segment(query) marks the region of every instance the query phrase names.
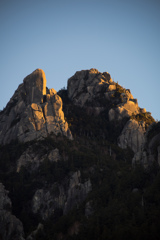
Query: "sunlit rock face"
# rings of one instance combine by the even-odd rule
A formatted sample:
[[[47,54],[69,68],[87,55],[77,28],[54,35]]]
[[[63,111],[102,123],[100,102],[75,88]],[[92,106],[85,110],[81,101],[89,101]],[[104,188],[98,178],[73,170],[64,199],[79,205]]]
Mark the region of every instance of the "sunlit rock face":
[[[133,99],[130,99],[125,102],[121,103],[115,108],[111,108],[109,112],[109,119],[110,121],[115,120],[121,120],[125,117],[129,117],[133,115],[131,114],[135,114],[135,115],[140,113],[140,109],[137,102],[132,100]]]
[[[36,69],[34,72],[29,75],[23,80],[24,86],[26,97],[27,102],[31,104],[32,103],[39,103],[43,102],[43,96],[46,95],[46,79],[44,71],[40,69]]]
[[[134,120],[130,119],[132,120],[129,120],[123,129],[123,130],[120,136],[119,135],[118,144],[119,146],[124,149],[128,147],[129,147],[134,151],[132,152],[136,153],[141,150],[142,146],[144,142],[144,135],[146,131],[145,130],[145,123],[143,122],[139,123],[138,121]]]
[[[94,111],[96,115],[98,108],[98,113],[102,112],[106,107],[109,109],[108,115],[110,121],[115,120],[121,120],[125,117],[129,117],[133,114],[137,114],[141,111],[138,105],[137,99],[134,99],[129,89],[122,88],[118,83],[112,81],[110,74],[107,72],[100,73],[97,69],[91,69],[89,70],[84,70],[76,72],[68,81],[68,96],[72,101],[76,105],[83,107],[87,107],[90,112]]]
[[[105,73],[101,73],[96,69],[89,69],[91,70],[86,70],[78,71],[69,79],[68,80],[68,86],[67,88],[68,92],[68,96],[76,105],[83,106],[92,102],[103,92],[107,91],[107,89],[112,81],[110,74],[106,72]]]
[[[86,109],[87,114],[92,115],[98,116],[103,112],[106,117],[107,121],[112,124],[119,125],[120,130],[122,127],[121,133],[118,137],[118,146],[124,149],[128,147],[132,149],[134,153],[134,157],[133,162],[137,161],[141,161],[141,159],[145,159],[144,147],[146,130],[148,126],[146,122],[145,122],[149,115],[144,108],[140,108],[137,100],[132,95],[130,89],[126,89],[121,86],[117,83],[112,80],[110,74],[107,72],[100,73],[97,69],[92,69],[88,70],[84,70],[76,72],[72,77],[68,79],[68,85],[67,89],[69,98],[73,104],[81,107]],[[138,116],[142,118],[142,119],[138,121]],[[146,160],[143,161],[146,162]]]
[[[130,119],[125,125],[118,139],[118,145],[123,149],[127,149],[125,148],[130,147],[133,151],[134,155],[132,160],[132,164],[133,166],[140,163],[146,168],[156,162],[160,165],[160,132],[159,123],[154,122],[149,126],[147,130],[146,129],[146,125],[145,121],[137,121],[133,119]],[[156,131],[154,130],[156,127]]]
[[[68,123],[64,120],[64,114],[62,108],[62,99],[57,94],[55,90],[53,89],[48,90],[46,87],[46,79],[44,71],[40,69],[38,69],[26,77],[21,85],[17,89],[4,110],[0,113],[0,144],[5,144],[10,142],[15,139],[18,139],[23,142],[29,141],[47,136],[48,134],[53,133],[57,135],[58,133],[66,136],[72,140],[72,135],[68,127]]]

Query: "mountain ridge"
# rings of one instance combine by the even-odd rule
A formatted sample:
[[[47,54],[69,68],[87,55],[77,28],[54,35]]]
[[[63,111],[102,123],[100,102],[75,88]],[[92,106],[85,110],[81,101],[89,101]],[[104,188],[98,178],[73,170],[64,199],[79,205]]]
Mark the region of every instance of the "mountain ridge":
[[[156,240],[160,229],[158,218],[160,197],[159,193],[160,139],[160,124],[153,119],[150,113],[138,106],[138,101],[134,99],[129,89],[123,88],[112,80],[108,72],[101,73],[96,69],[78,71],[68,80],[67,89],[62,89],[58,92],[47,88],[44,70],[38,69],[25,78],[23,82],[18,88],[6,107],[0,114],[0,183],[2,197],[9,203],[8,208],[4,203],[1,210],[3,217],[0,217],[0,239],[5,240],[68,239],[103,239],[139,239],[143,238]],[[155,214],[154,208],[158,208]],[[153,222],[150,226],[149,222]]]

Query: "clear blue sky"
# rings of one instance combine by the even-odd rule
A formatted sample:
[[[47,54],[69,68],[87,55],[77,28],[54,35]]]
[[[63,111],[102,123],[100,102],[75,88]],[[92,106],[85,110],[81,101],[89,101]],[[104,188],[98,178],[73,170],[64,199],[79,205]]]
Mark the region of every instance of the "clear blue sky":
[[[58,90],[67,86],[67,79],[72,76],[75,72],[84,69],[96,68],[101,72],[106,71],[110,73],[112,78],[122,86],[130,89],[134,97],[138,99],[139,106],[146,109],[151,112],[154,118],[160,120],[160,76],[159,72],[160,68],[160,1],[158,0],[101,0],[9,0],[0,0],[0,74],[1,78],[0,97],[0,109],[3,109],[25,76],[29,74],[37,68],[43,69],[46,75],[48,87]]]

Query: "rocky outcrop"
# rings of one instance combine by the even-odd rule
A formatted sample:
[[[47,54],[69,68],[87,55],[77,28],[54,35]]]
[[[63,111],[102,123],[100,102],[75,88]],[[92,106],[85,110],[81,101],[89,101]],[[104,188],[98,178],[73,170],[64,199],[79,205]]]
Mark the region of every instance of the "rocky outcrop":
[[[58,183],[54,183],[50,188],[43,189],[45,188],[39,189],[37,190],[34,195],[32,201],[32,209],[33,213],[38,213],[40,214],[42,219],[44,220],[48,219],[51,215],[53,215],[56,209],[63,209],[64,203],[65,205],[66,197],[65,190],[63,186],[61,184],[61,187]]]
[[[130,99],[128,100],[127,98],[127,100],[120,104],[115,108],[111,108],[109,112],[109,119],[110,121],[115,120],[121,120],[125,117],[129,117],[133,114],[135,114],[135,115],[141,112],[140,111],[138,104],[136,100]]]
[[[160,122],[155,122],[151,125],[150,126],[145,135],[145,141],[141,152],[137,153],[134,157],[133,162],[134,165],[137,161],[141,161],[144,166],[146,167],[150,165],[154,162],[156,161],[159,165],[160,167]]]
[[[85,200],[85,199],[87,195],[92,189],[92,187],[90,179],[89,179],[83,183],[81,183],[81,175],[80,171],[76,171],[78,172],[73,173],[69,181],[69,187],[67,193],[67,197],[63,210],[64,214],[66,213],[74,207],[72,206],[78,206],[78,204]]]
[[[133,114],[137,114],[146,110],[144,109],[140,109],[138,105],[137,99],[134,99],[129,89],[126,89],[120,86],[119,84],[112,81],[110,74],[107,72],[101,73],[96,69],[92,69],[88,70],[84,70],[76,72],[68,81],[68,88],[67,86],[69,100],[70,98],[74,104],[83,107],[87,107],[88,112],[95,112],[95,115],[97,115],[97,108],[98,110],[98,114],[105,110],[107,108],[109,108],[108,116],[110,121],[117,120],[121,120],[125,117],[129,117]]]
[[[102,73],[101,73],[96,69],[92,69],[88,70],[84,70],[76,72],[68,81],[67,89],[68,91],[68,97],[73,101],[75,105],[78,105],[82,107],[87,104],[92,103],[93,105],[93,101],[103,92],[103,94],[106,92],[109,86],[112,82],[112,80],[110,74],[106,72]]]
[[[43,231],[44,227],[42,223],[39,223],[36,229],[33,231],[31,233],[27,238],[26,240],[33,240],[37,239],[37,234],[39,234],[40,233],[42,237],[43,235]]]
[[[23,82],[18,88],[4,110],[0,113],[0,144],[5,144],[10,142],[15,139],[24,142],[30,141],[35,139],[39,139],[46,136],[51,133],[56,134],[61,134],[66,136],[72,140],[72,135],[65,120],[64,115],[62,108],[62,101],[54,89],[50,89],[50,90],[46,88],[46,81],[45,74],[42,69],[37,69],[23,80]]]
[[[22,167],[27,167],[29,164],[30,168],[30,171],[34,171],[37,170],[41,163],[46,159],[47,159],[51,162],[56,162],[60,160],[61,158],[60,153],[59,155],[59,151],[57,148],[50,150],[46,151],[48,152],[44,154],[45,151],[43,147],[40,148],[38,145],[38,148],[36,143],[27,148],[22,154],[17,161],[16,171],[19,172]]]
[[[148,165],[148,161],[144,152],[144,147],[146,139],[145,138],[146,131],[145,126],[145,122],[141,121],[142,122],[139,122],[133,119],[130,119],[126,124],[122,131],[122,132],[118,139],[118,145],[123,149],[127,149],[125,148],[130,147],[134,153],[134,156],[132,160],[132,164],[134,167],[135,163],[140,163],[141,161],[144,166]]]
[[[124,149],[128,147],[129,147],[134,151],[132,152],[136,153],[141,150],[142,146],[144,143],[145,138],[144,137],[145,131],[146,133],[145,127],[145,123],[143,122],[139,122],[133,119],[130,119],[126,124],[122,131],[122,132],[118,139],[118,143],[119,147],[123,148]]]
[[[137,121],[133,119],[130,119],[126,124],[122,131],[122,132],[118,139],[118,145],[123,149],[129,147],[133,150],[134,154],[134,156],[132,160],[132,164],[133,166],[138,163],[138,164],[141,163],[145,168],[152,164],[153,162],[157,162],[160,166],[160,129],[158,126],[156,130],[156,131],[151,130],[153,129],[160,123],[156,123],[154,122],[146,131],[146,123],[143,121]]]
[[[72,174],[69,179],[65,179],[65,183],[63,184],[54,183],[49,189],[38,189],[35,193],[32,200],[32,209],[33,213],[39,213],[44,221],[49,218],[52,214],[53,215],[56,209],[62,209],[63,213],[64,214],[68,213],[73,207],[77,206],[82,202],[84,201],[87,196],[87,195],[92,189],[92,187],[90,179],[89,179],[83,183],[81,183],[81,175],[80,171],[77,171]]]
[[[24,235],[23,226],[20,220],[15,217],[17,216],[12,215],[11,211],[12,207],[12,205],[11,201],[8,196],[8,191],[6,191],[2,183],[0,183],[0,239],[5,240],[24,240]]]

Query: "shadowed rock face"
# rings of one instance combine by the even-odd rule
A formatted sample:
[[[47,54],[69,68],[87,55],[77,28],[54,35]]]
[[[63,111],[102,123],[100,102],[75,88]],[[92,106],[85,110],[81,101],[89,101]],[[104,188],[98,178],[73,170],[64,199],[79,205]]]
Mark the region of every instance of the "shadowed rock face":
[[[66,136],[72,140],[72,136],[67,123],[64,118],[64,114],[62,108],[62,102],[61,98],[57,94],[55,90],[53,89],[48,90],[46,87],[46,79],[44,71],[39,68],[32,73],[25,78],[23,82],[18,88],[15,92],[13,96],[10,100],[6,107],[0,115],[0,144],[4,144],[8,143],[17,138],[23,142],[30,141],[39,138],[46,137],[48,134],[53,133],[57,135],[59,133]]]
[[[8,191],[6,191],[2,183],[0,183],[0,234],[1,238],[0,239],[9,240],[11,239],[24,240],[24,235],[23,226],[20,220],[15,217],[17,216],[12,215],[11,210],[12,208],[12,204],[10,199],[8,196]]]
[[[35,193],[32,200],[32,209],[33,213],[37,213],[39,212],[43,220],[44,220],[48,219],[55,210],[56,208],[60,208],[62,209],[64,214],[67,214],[75,205],[80,203],[84,201],[87,195],[92,189],[92,185],[90,179],[87,180],[83,183],[81,183],[81,172],[79,171],[75,171],[70,177],[65,179],[65,184],[60,184],[56,183],[49,188],[51,189],[38,189]]]

